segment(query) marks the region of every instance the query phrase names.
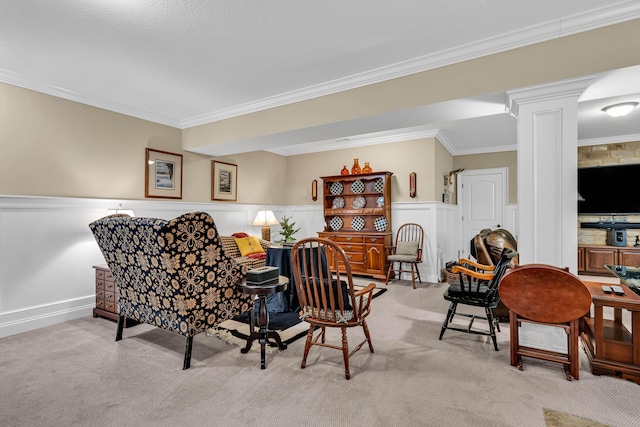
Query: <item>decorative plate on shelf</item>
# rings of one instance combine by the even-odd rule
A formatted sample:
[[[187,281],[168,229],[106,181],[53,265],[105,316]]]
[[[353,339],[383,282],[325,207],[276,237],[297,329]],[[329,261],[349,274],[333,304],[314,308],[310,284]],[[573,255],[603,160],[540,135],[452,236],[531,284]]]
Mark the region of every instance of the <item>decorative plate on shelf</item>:
[[[331,194],[334,195],[338,195],[342,193],[343,191],[343,186],[341,182],[335,182],[331,184],[329,189]]]
[[[383,216],[379,216],[381,217],[376,218],[374,222],[374,226],[376,230],[380,232],[385,231],[387,230],[388,224],[386,218]]]
[[[333,217],[329,223],[330,227],[333,231],[337,231],[341,229],[343,225],[343,221],[341,217]]]
[[[384,196],[379,196],[376,201],[377,207],[381,208],[384,207]]]
[[[355,197],[352,204],[352,208],[357,209],[361,209],[365,207],[366,205],[366,200],[365,198],[361,196],[356,196],[358,197]]]
[[[361,193],[364,191],[365,187],[364,183],[360,180],[356,180],[358,181],[354,181],[351,186],[352,192],[356,194]]]
[[[383,192],[384,188],[384,182],[382,178],[380,178],[375,182],[374,186],[374,190],[377,192]]]
[[[345,204],[345,201],[343,197],[342,197],[339,196],[334,198],[332,206],[332,209],[340,209],[344,208]]]
[[[354,217],[351,222],[351,226],[353,230],[358,231],[362,230],[363,229],[365,224],[365,220],[361,217]]]

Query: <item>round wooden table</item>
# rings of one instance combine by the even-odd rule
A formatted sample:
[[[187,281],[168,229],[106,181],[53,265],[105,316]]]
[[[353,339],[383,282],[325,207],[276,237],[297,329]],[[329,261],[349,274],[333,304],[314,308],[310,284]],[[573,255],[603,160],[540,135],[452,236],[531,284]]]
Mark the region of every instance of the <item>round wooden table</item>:
[[[578,351],[579,319],[589,312],[591,304],[591,295],[588,289],[580,279],[566,270],[543,264],[529,264],[516,267],[503,276],[499,286],[500,299],[510,311],[510,351],[511,365],[522,369],[521,355],[564,364],[568,380],[579,378],[579,355]],[[519,326],[523,323],[540,324],[565,328],[568,339],[567,354],[522,346],[519,342]]]
[[[287,344],[283,343],[278,333],[268,329],[269,317],[266,301],[267,296],[286,290],[289,284],[289,278],[280,275],[277,282],[257,285],[248,283],[244,281],[238,284],[243,293],[258,296],[260,304],[258,316],[258,321],[259,331],[256,332],[254,326],[254,313],[251,309],[250,318],[250,334],[247,339],[247,343],[245,347],[241,349],[241,353],[246,354],[251,348],[254,340],[258,339],[261,346],[261,369],[266,369],[265,350],[266,344],[269,338],[274,339],[278,346],[278,348],[282,350],[287,348]]]

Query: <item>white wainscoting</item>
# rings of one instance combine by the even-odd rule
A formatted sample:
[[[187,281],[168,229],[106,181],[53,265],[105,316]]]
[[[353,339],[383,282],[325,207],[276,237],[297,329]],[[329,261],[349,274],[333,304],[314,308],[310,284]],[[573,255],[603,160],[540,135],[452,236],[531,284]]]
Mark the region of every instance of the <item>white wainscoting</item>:
[[[95,303],[94,265],[105,262],[88,226],[89,223],[105,215],[110,208],[132,209],[137,216],[171,219],[190,211],[204,211],[212,214],[221,235],[228,235],[240,231],[260,235],[260,228],[250,225],[259,209],[272,209],[278,218],[289,216],[301,230],[295,235],[298,239],[314,235],[325,227],[321,205],[271,206],[228,203],[192,203],[150,200],[121,200],[0,196],[0,338],[84,316],[90,316]],[[434,202],[421,203],[392,203],[392,220],[394,235],[398,227],[405,222],[420,223],[426,231],[424,261],[420,268],[423,281],[436,282],[440,279],[443,260],[456,259],[456,243],[459,230],[457,206]],[[272,240],[278,240],[279,226],[272,226]]]

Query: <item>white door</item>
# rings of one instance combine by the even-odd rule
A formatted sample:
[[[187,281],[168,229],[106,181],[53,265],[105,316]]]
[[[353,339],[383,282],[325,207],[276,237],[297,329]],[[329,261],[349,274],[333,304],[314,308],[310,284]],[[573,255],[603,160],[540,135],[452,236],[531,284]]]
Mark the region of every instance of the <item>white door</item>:
[[[463,228],[462,232],[461,255],[468,256],[470,251],[470,240],[483,229],[487,228],[494,229],[503,227],[506,206],[507,184],[507,168],[502,168],[489,169],[462,171],[458,176],[459,203]]]

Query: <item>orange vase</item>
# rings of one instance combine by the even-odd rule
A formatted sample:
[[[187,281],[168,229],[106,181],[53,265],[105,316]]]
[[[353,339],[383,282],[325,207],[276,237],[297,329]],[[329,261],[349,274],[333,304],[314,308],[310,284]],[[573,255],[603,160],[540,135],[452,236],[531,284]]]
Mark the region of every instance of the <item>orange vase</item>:
[[[369,162],[365,162],[365,166],[362,169],[362,173],[372,173],[373,171],[371,167],[370,166]]]
[[[348,175],[349,173],[349,171],[346,166],[347,165],[343,166],[342,170],[341,171],[341,175]]]
[[[361,169],[357,158],[355,158],[354,161],[354,163],[351,169],[351,173],[354,174],[359,174],[361,173]]]

